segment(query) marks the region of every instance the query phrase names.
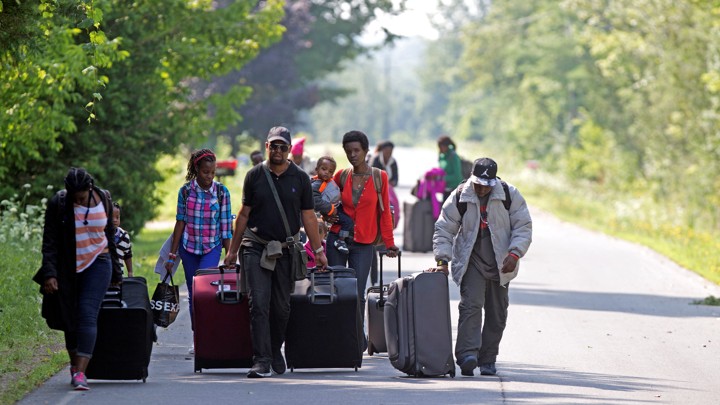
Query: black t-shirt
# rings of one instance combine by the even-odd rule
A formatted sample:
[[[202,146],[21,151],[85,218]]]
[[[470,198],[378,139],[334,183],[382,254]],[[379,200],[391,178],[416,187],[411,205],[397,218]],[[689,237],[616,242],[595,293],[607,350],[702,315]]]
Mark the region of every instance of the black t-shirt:
[[[266,167],[264,163],[255,166],[246,174],[244,182],[242,203],[251,208],[247,227],[260,237],[266,240],[286,241],[287,236],[283,222],[271,189],[263,171]],[[296,234],[301,228],[301,210],[314,210],[311,182],[308,175],[291,162],[288,169],[278,177],[274,173],[270,172],[288,221],[291,233]]]

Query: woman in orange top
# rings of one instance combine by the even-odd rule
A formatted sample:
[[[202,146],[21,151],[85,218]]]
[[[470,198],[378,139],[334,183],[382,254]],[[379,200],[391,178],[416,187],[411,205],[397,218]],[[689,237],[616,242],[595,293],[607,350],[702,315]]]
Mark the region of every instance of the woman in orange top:
[[[381,211],[378,202],[378,196],[372,177],[372,171],[365,158],[369,150],[369,142],[367,137],[362,131],[351,131],[343,135],[342,145],[348,160],[352,166],[350,173],[345,180],[345,184],[341,184],[341,171],[335,174],[334,179],[341,189],[341,198],[343,210],[354,222],[354,234],[352,240],[348,245],[349,253],[344,255],[334,247],[338,237],[339,225],[334,224],[331,228],[327,238],[327,257],[329,266],[335,265],[346,266],[354,269],[357,277],[357,286],[362,308],[366,305],[364,293],[374,253],[374,243],[379,231],[386,249],[388,257],[395,257],[400,249],[394,244],[392,215],[389,206],[388,176],[386,172],[382,171],[382,189],[380,193],[385,210]],[[380,225],[378,230],[378,216],[380,216]]]

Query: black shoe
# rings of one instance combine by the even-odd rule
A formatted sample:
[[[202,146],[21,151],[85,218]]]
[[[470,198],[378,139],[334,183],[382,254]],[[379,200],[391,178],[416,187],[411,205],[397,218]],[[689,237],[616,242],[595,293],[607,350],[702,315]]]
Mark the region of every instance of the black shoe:
[[[497,372],[494,361],[493,363],[484,363],[479,365],[481,375],[496,375]]]
[[[271,369],[275,374],[280,375],[284,374],[286,370],[286,364],[282,354],[278,349],[277,353],[273,354],[273,359],[271,365]]]
[[[248,378],[260,378],[271,377],[272,373],[270,368],[267,364],[257,363],[250,369],[247,375]]]
[[[461,374],[464,376],[474,376],[474,370],[477,366],[477,359],[474,355],[469,355],[465,357],[459,365],[461,370]]]

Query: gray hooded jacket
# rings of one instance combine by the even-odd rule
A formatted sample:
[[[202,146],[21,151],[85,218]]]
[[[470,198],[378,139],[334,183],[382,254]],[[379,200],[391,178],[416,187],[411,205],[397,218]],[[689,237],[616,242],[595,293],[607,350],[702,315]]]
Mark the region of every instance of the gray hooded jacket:
[[[440,216],[435,225],[433,240],[433,251],[436,260],[447,260],[451,262],[452,278],[459,286],[468,266],[472,250],[480,228],[480,209],[478,205],[478,198],[471,183],[467,181],[460,188],[459,201],[467,203],[467,212],[461,217],[456,204],[457,193],[453,192],[443,205]],[[525,199],[515,187],[508,184],[511,201],[510,209],[506,210],[503,204],[506,195],[499,180],[490,193],[487,209],[487,218],[498,269],[502,269],[502,264],[508,253],[512,252],[523,258],[532,241],[532,222]],[[500,285],[505,286],[518,275],[519,263],[511,273],[500,273]]]

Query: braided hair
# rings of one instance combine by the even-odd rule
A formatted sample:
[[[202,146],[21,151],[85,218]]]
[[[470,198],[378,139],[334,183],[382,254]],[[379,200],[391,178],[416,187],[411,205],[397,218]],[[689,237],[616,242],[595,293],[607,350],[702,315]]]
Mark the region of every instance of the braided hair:
[[[70,194],[80,191],[84,191],[88,190],[92,188],[94,184],[94,180],[92,176],[83,168],[77,168],[73,167],[69,169],[69,170],[64,180],[66,190]]]
[[[212,150],[208,149],[200,149],[192,154],[188,162],[186,180],[189,182],[197,178],[199,165],[204,161],[212,162],[216,162],[216,157]]]

